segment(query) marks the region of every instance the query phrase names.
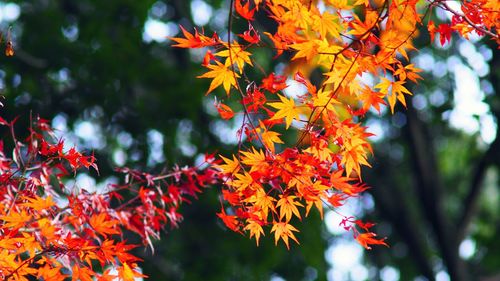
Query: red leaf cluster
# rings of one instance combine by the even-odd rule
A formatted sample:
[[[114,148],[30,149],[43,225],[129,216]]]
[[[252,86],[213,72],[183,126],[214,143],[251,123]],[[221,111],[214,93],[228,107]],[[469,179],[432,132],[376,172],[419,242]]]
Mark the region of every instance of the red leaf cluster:
[[[32,278],[47,280],[65,280],[71,276],[75,280],[112,280],[116,278],[128,280],[143,276],[136,269],[136,263],[141,260],[129,252],[137,246],[127,243],[124,239],[126,231],[133,231],[142,238],[144,245],[152,246],[152,239],[158,239],[161,231],[165,226],[177,227],[182,218],[179,208],[182,203],[188,202],[216,179],[217,172],[212,168],[200,169],[193,167],[176,167],[170,172],[158,176],[125,168],[119,170],[126,178],[124,183],[112,185],[103,190],[88,192],[85,186],[68,185],[68,180],[81,169],[97,168],[95,157],[85,155],[72,147],[67,149],[63,139],[56,140],[47,120],[37,118],[29,129],[29,136],[22,141],[17,138],[14,128],[16,121],[8,122],[0,117],[0,125],[6,127],[11,134],[14,158],[7,157],[3,139],[0,143],[0,244],[0,280],[27,280]],[[213,157],[207,157],[206,162],[210,165],[214,161]],[[113,267],[118,274],[110,274]]]

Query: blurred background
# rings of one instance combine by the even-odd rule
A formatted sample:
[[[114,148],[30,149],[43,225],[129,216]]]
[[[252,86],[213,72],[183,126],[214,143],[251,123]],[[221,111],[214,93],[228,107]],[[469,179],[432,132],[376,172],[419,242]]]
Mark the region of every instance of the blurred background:
[[[386,110],[366,116],[366,123],[376,136],[371,138],[374,146],[373,169],[365,169],[364,180],[372,188],[361,198],[352,201],[338,212],[358,215],[378,223],[375,231],[382,237],[387,236],[391,248],[379,247],[367,252],[339,227],[340,216],[329,211],[322,222],[316,214],[300,223],[299,245],[293,245],[289,251],[282,245],[276,246],[268,234],[257,248],[252,240],[227,230],[214,214],[220,209],[219,187],[215,186],[205,191],[194,204],[181,206],[185,219],[179,229],[168,230],[156,244],[155,255],[143,250],[137,252],[144,260],[141,267],[151,280],[436,280],[500,280],[500,244],[496,236],[500,231],[500,197],[499,193],[500,139],[497,128],[500,112],[500,54],[493,44],[473,36],[470,42],[454,37],[451,44],[429,46],[425,31],[415,44],[419,51],[413,53],[412,62],[424,70],[424,81],[412,86],[414,95],[408,104],[408,109],[400,108],[392,115]],[[37,1],[0,1],[0,29],[5,40],[10,30],[15,52],[14,58],[2,56],[0,67],[0,94],[4,96],[1,114],[7,119],[22,115],[18,127],[28,124],[30,113],[49,119],[59,134],[82,150],[95,153],[101,175],[80,173],[75,180],[83,186],[102,186],[119,180],[113,172],[114,167],[126,166],[156,172],[175,164],[192,165],[200,162],[205,152],[227,154],[236,149],[237,140],[234,136],[242,120],[221,121],[217,116],[213,96],[204,96],[208,85],[206,79],[196,79],[204,70],[199,66],[203,54],[197,51],[171,48],[167,36],[179,36],[179,23],[191,31],[194,25],[217,31],[223,39],[226,35],[229,1],[205,0],[172,0],[158,1],[110,0],[102,1],[41,0]],[[261,59],[263,68],[270,72],[284,69],[281,60]],[[263,13],[256,17],[260,28],[269,26]],[[263,49],[254,56],[273,57],[272,51]],[[235,31],[246,29],[246,22],[235,21]],[[433,15],[435,22],[450,20],[438,12]]]

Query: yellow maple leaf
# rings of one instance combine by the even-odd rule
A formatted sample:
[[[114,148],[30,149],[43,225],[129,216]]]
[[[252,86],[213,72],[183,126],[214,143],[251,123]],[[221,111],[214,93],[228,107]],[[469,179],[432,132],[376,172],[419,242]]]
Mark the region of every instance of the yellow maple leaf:
[[[271,151],[274,155],[275,149],[275,148],[274,144],[277,143],[281,144],[285,143],[279,138],[280,134],[276,132],[268,130],[264,124],[259,120],[260,125],[258,129],[261,135],[262,141],[265,147]]]
[[[254,195],[253,195],[249,198],[245,200],[245,202],[252,203],[256,208],[258,212],[257,216],[261,219],[266,221],[268,216],[269,210],[276,213],[274,203],[277,200],[273,198],[273,197],[269,195],[262,188],[258,188],[260,189],[257,189]]]
[[[345,168],[347,176],[351,175],[352,171],[355,171],[360,178],[361,175],[361,165],[364,165],[370,167],[372,166],[367,162],[367,150],[361,145],[357,145],[353,146],[345,144],[345,148],[341,153],[342,157],[341,164],[345,165]]]
[[[250,238],[255,237],[257,246],[259,246],[259,242],[261,234],[264,235],[264,232],[262,227],[257,221],[250,219],[247,220],[247,224],[244,228],[245,230],[249,230],[250,232]]]
[[[289,248],[289,237],[293,240],[298,244],[300,244],[293,233],[293,231],[298,232],[298,231],[295,227],[290,224],[286,222],[274,222],[271,231],[275,233],[275,244],[277,245],[278,242],[280,238],[281,238],[286,245],[288,250]]]
[[[242,151],[243,156],[241,158],[241,162],[246,165],[250,166],[250,173],[257,170],[262,170],[266,169],[269,165],[266,160],[266,157],[262,150],[257,151],[254,147],[252,147],[252,151]]]
[[[314,108],[315,107],[326,107],[327,110],[331,111],[335,111],[333,104],[340,104],[340,102],[336,100],[336,99],[332,97],[333,93],[333,91],[325,90],[321,89],[317,94],[317,95],[312,98]]]
[[[237,189],[235,190],[241,191],[245,190],[247,188],[257,188],[259,187],[258,183],[256,183],[250,174],[246,172],[243,173],[245,174],[238,173],[234,175],[236,179],[230,182],[226,183],[229,184],[233,187]]]
[[[317,41],[320,41],[318,40],[307,40],[307,41],[290,45],[290,47],[298,51],[294,56],[292,59],[293,60],[301,58],[305,58],[308,61],[312,60],[314,57],[318,52],[318,46]]]
[[[207,90],[207,94],[209,93],[222,84],[225,91],[227,95],[229,95],[230,87],[233,86],[238,89],[236,78],[239,78],[240,76],[225,65],[217,61],[215,66],[211,64],[206,66],[211,70],[201,75],[196,78],[213,78],[208,91]]]
[[[397,98],[406,108],[406,103],[405,99],[404,94],[412,95],[412,93],[406,88],[402,85],[406,82],[400,81],[393,82],[386,78],[382,78],[382,82],[374,87],[380,89],[380,92],[387,96],[391,108],[391,112],[394,113],[394,108]]]
[[[253,66],[252,61],[251,63],[250,57],[251,53],[244,51],[238,43],[235,42],[230,45],[225,44],[228,49],[215,53],[216,56],[225,57],[227,58],[225,62],[225,66],[229,66],[235,63],[238,67],[239,73],[241,74],[243,70],[245,63],[250,65]]]
[[[284,143],[279,137],[281,134],[278,133],[273,131],[264,131],[262,134],[262,139],[265,146],[273,153],[275,152],[275,149],[274,144],[277,143]]]
[[[218,168],[225,174],[233,174],[237,173],[240,169],[240,164],[238,160],[233,154],[233,160],[223,157],[225,156],[219,155],[221,158],[225,163],[226,164],[221,165],[217,165],[217,169]]]
[[[353,8],[352,5],[350,5],[348,0],[327,0],[328,4],[334,7],[334,8],[346,10],[350,10]]]
[[[297,207],[297,206],[302,207],[304,206],[299,202],[294,201],[294,199],[298,197],[297,196],[289,195],[291,196],[286,196],[280,195],[280,201],[279,199],[276,206],[280,208],[280,221],[284,216],[286,223],[290,221],[292,217],[292,214],[299,218],[300,220],[301,216],[300,213]]]
[[[281,101],[282,102],[276,102],[268,103],[268,106],[269,105],[276,109],[279,109],[270,120],[276,120],[280,119],[285,118],[286,124],[286,129],[288,129],[294,119],[299,120],[299,111],[298,111],[293,98],[288,99],[282,95],[278,95]]]
[[[326,11],[320,16],[315,16],[314,19],[314,25],[313,23],[314,30],[318,30],[320,34],[321,38],[324,38],[329,34],[336,38],[340,37],[339,29],[341,31],[341,27],[339,23],[339,16]]]
[[[118,267],[118,276],[121,280],[126,281],[134,281],[136,277],[146,277],[148,276],[140,273],[140,272],[133,270],[125,261],[121,267]],[[135,270],[136,266],[135,263],[134,265],[133,263],[132,266]]]
[[[123,263],[123,266],[118,270],[119,272],[119,277],[123,279],[125,281],[133,281],[134,279],[134,273],[127,263]]]

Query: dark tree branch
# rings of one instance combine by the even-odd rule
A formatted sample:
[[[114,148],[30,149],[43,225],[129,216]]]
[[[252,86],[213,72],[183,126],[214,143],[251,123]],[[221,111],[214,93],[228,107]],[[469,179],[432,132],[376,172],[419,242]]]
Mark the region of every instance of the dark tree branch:
[[[416,183],[416,191],[422,205],[421,209],[425,218],[429,221],[433,231],[444,262],[448,270],[451,280],[456,280],[460,281],[467,280],[465,269],[458,256],[458,243],[453,226],[449,223],[449,219],[445,218],[442,202],[442,192],[441,179],[435,155],[434,145],[425,125],[419,118],[416,111],[409,102],[407,113],[408,123],[406,127],[406,135],[410,148],[410,152],[413,163],[414,178]]]
[[[426,248],[419,231],[415,228],[416,223],[408,223],[416,221],[409,211],[400,189],[392,181],[389,183],[382,183],[378,186],[384,186],[384,188],[375,188],[370,190],[370,193],[374,198],[381,215],[391,222],[395,229],[405,242],[408,247],[410,253],[422,275],[430,281],[435,281],[434,272],[425,252]],[[375,166],[377,176],[381,178],[390,180],[392,177],[388,176],[394,171],[387,172],[384,166]],[[387,189],[389,191],[383,191]]]
[[[467,230],[474,216],[477,211],[479,200],[478,200],[482,190],[484,179],[487,169],[494,160],[495,156],[500,152],[500,138],[497,130],[497,135],[494,141],[478,162],[475,168],[471,184],[470,185],[468,193],[464,200],[463,206],[463,210],[461,216],[459,217],[457,233],[458,241],[462,241],[467,233]]]

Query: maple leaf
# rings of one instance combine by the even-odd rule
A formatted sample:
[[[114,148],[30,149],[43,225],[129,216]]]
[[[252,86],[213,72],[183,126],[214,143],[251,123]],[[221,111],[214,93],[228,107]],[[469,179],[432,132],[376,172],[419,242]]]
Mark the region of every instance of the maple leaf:
[[[239,204],[241,200],[240,196],[238,194],[224,189],[225,190],[222,190],[223,195],[223,199],[227,201],[230,204],[234,206]]]
[[[369,222],[364,223],[364,222],[360,220],[357,220],[356,219],[355,224],[367,231],[369,231],[369,228],[373,227],[376,224]]]
[[[231,44],[223,44],[229,49],[215,53],[216,56],[224,57],[228,58],[225,61],[225,65],[228,66],[233,65],[231,64],[236,64],[241,75],[245,64],[253,65],[250,58],[251,53],[248,52],[243,50],[241,46],[238,43],[234,42]]]
[[[366,39],[367,36],[370,36],[371,32],[367,32],[370,30],[377,25],[378,25],[377,21],[379,20],[379,15],[377,11],[369,10],[365,13],[365,18],[364,22],[360,20],[356,14],[354,14],[354,20],[350,22],[349,23],[351,28],[352,28],[348,33],[350,34],[363,36],[362,39]]]
[[[278,120],[284,118],[285,118],[286,124],[286,129],[288,129],[294,119],[299,120],[299,113],[296,106],[293,98],[287,99],[287,98],[283,96],[278,94],[279,99],[280,98],[281,102],[275,102],[269,103],[267,104],[278,110],[272,117],[270,120]]]
[[[353,189],[353,185],[349,183],[349,181],[353,181],[354,179],[348,177],[344,177],[343,175],[344,171],[343,170],[339,170],[331,174],[330,178],[330,182],[334,188],[343,192],[343,193],[350,194],[353,192],[349,191]]]
[[[299,202],[294,201],[294,199],[298,197],[290,195],[286,196],[280,195],[280,201],[279,199],[276,206],[280,208],[280,221],[284,216],[285,218],[285,222],[289,222],[292,218],[292,214],[299,218],[300,220],[301,216],[300,213],[297,207],[297,206],[302,207],[304,206]]]
[[[75,281],[79,280],[84,281],[91,281],[94,279],[91,277],[95,275],[95,272],[84,266],[80,266],[79,264],[75,264],[72,268],[72,279],[70,280]]]
[[[170,37],[166,37],[178,43],[171,46],[182,48],[201,48],[211,46],[218,44],[219,39],[216,33],[213,34],[215,35],[211,38],[198,33],[196,29],[194,35],[185,30],[183,26],[179,25],[183,34],[185,38]]]
[[[274,155],[275,151],[275,147],[274,144],[277,143],[282,144],[284,143],[279,137],[281,134],[278,133],[273,131],[265,130],[261,133],[262,140],[263,142],[265,147],[269,149]]]
[[[257,170],[265,170],[269,165],[267,162],[266,157],[263,151],[262,150],[258,150],[258,151],[253,147],[252,146],[252,151],[242,151],[243,156],[241,158],[241,162],[246,165],[250,166],[250,173]]]
[[[261,188],[260,188],[256,190],[255,194],[250,197],[249,198],[244,200],[244,202],[253,203],[255,207],[259,210],[261,215],[260,218],[263,219],[267,220],[268,215],[270,210],[275,213],[275,208],[274,203],[276,199],[269,195]]]
[[[361,165],[364,165],[370,167],[372,166],[367,162],[367,152],[365,146],[359,143],[354,145],[348,144],[346,141],[343,151],[341,152],[342,156],[341,163],[345,165],[345,170],[347,175],[350,177],[354,170],[357,177],[361,177]],[[358,139],[360,138],[355,138]]]
[[[206,65],[211,70],[201,75],[196,77],[201,78],[213,78],[209,88],[206,94],[210,93],[216,88],[222,84],[224,89],[229,97],[230,87],[232,86],[238,89],[236,78],[241,77],[236,73],[234,72],[225,65],[215,60],[216,65]]]
[[[56,231],[58,230],[50,220],[46,218],[42,218],[37,221],[37,222],[42,234],[44,238],[48,239],[49,240],[53,239],[57,239],[57,236]]]
[[[106,269],[102,274],[97,276],[97,280],[100,281],[115,281],[117,277],[116,275],[112,274],[111,273],[111,269]]]
[[[247,188],[251,188],[256,186],[258,185],[254,180],[254,178],[247,172],[242,173],[244,174],[238,173],[235,174],[236,179],[229,183],[231,184],[231,185],[239,190],[243,190]]]
[[[221,155],[218,156],[221,157],[225,164],[221,165],[220,165],[215,166],[220,169],[224,174],[233,174],[237,173],[240,169],[240,164],[238,160],[233,154],[233,160],[228,159]]]
[[[270,38],[273,43],[275,47],[276,53],[275,58],[279,56],[286,50],[288,50],[288,43],[281,38],[277,33],[275,34],[274,35],[268,32],[262,32]]]
[[[287,88],[287,83],[286,85],[287,76],[277,75],[274,72],[262,79],[262,83],[261,87],[267,90],[272,93],[275,93],[284,89]]]
[[[408,79],[416,84],[418,79],[423,79],[420,75],[416,74],[423,71],[412,64],[409,64],[405,66],[400,65],[397,70],[392,74],[395,76],[399,76],[399,80],[402,81]]]
[[[314,95],[312,99],[313,103],[313,107],[324,107],[328,110],[333,111],[335,111],[334,104],[340,104],[340,102],[336,100],[336,99],[332,97],[333,93],[333,91],[326,90],[320,89],[320,90],[315,97]]]
[[[359,99],[362,105],[362,114],[366,113],[371,107],[375,108],[380,115],[380,109],[381,111],[380,105],[386,105],[385,101],[383,99],[384,95],[383,93],[379,93],[372,91],[369,87],[365,87],[358,96]]]
[[[98,233],[99,233],[105,236],[109,234],[117,234],[121,233],[115,228],[118,224],[117,220],[110,219],[108,215],[105,213],[100,213],[96,215],[95,214],[90,217],[89,223],[94,230]]]
[[[31,208],[35,211],[40,211],[51,208],[51,207],[55,206],[55,202],[52,200],[52,196],[48,196],[44,198],[43,197],[27,198],[26,199],[28,202],[20,204],[26,207]]]
[[[443,46],[447,42],[451,42],[451,34],[453,30],[450,26],[449,24],[441,24],[437,27],[439,28],[435,31],[439,32],[440,38],[440,44]]]
[[[406,88],[402,85],[406,82],[404,81],[399,81],[393,82],[388,79],[383,77],[381,82],[374,87],[380,89],[380,92],[387,96],[391,108],[391,112],[394,113],[394,108],[397,98],[406,108],[406,103],[405,99],[404,94],[412,95],[412,93]]]
[[[309,80],[305,78],[301,72],[296,72],[294,76],[294,80],[306,86],[308,93],[309,93],[314,96],[316,93],[316,88]]]
[[[299,231],[292,225],[286,222],[274,222],[271,231],[275,233],[275,244],[276,246],[280,238],[282,239],[288,250],[289,248],[289,237],[293,240],[298,244],[300,244],[293,233],[294,231],[297,232]]]
[[[222,209],[220,213],[217,213],[217,215],[224,223],[228,228],[235,232],[240,232],[240,223],[238,220],[237,216],[233,215],[227,215],[224,209]]]
[[[232,109],[228,106],[224,104],[220,103],[216,103],[215,105],[218,112],[222,119],[228,120],[234,117],[234,113]]]
[[[2,228],[10,228],[17,229],[23,227],[28,222],[32,219],[32,215],[29,215],[23,208],[20,212],[13,210],[7,215],[0,216],[0,219],[3,223]]]
[[[435,32],[436,34],[437,29],[433,21],[431,20],[430,19],[427,25],[427,27],[430,37],[430,38],[433,43],[435,36]]]
[[[240,15],[244,18],[250,21],[252,21],[254,20],[253,15],[254,17],[255,8],[254,8],[250,10],[250,1],[248,0],[246,1],[245,5],[242,5],[241,2],[243,0],[236,0],[235,3],[235,8],[239,15]]]
[[[327,201],[335,208],[339,207],[343,205],[344,205],[344,203],[340,201],[342,201],[346,199],[345,196],[339,193],[335,193],[328,197]]]
[[[388,245],[384,242],[385,238],[381,239],[376,239],[376,234],[371,232],[366,232],[368,233],[363,233],[358,235],[356,238],[357,242],[362,246],[367,249],[369,250],[372,248],[368,245],[383,245],[388,247]]]
[[[260,42],[260,37],[257,32],[251,24],[249,22],[249,28],[248,30],[243,32],[243,34],[238,34],[238,36],[242,38],[246,41],[252,44],[256,44]]]
[[[330,12],[326,11],[320,16],[318,16],[314,17],[314,25],[313,23],[314,30],[319,30],[320,35],[323,39],[324,38],[329,34],[335,38],[341,37],[340,36],[339,30],[341,30],[341,27],[339,23],[339,16],[337,15],[331,14]]]
[[[247,221],[246,227],[245,225],[244,229],[249,231],[250,233],[250,238],[255,237],[256,243],[258,247],[261,234],[265,236],[264,231],[260,223],[254,220],[250,219]]]
[[[134,270],[133,270],[126,262],[121,265],[123,266],[118,267],[118,277],[122,279],[124,281],[134,281],[136,277],[147,277],[147,275],[142,274]],[[136,267],[134,263],[133,265],[134,269]]]
[[[40,280],[63,281],[64,279],[65,281],[68,276],[61,273],[61,268],[58,266],[53,266],[53,267],[46,263],[45,266],[42,267],[38,269],[37,279]],[[90,279],[82,279],[82,281],[86,281]]]
[[[318,53],[318,48],[319,46],[317,42],[322,42],[318,40],[310,40],[303,42],[290,45],[290,47],[296,50],[297,50],[297,52],[292,59],[293,60],[299,59],[300,58],[304,58],[308,61],[311,61],[314,56]]]
[[[82,154],[77,151],[76,150],[73,146],[64,156],[65,159],[68,160],[72,168],[75,169],[79,167],[78,162],[79,164],[79,160],[82,156]]]

